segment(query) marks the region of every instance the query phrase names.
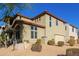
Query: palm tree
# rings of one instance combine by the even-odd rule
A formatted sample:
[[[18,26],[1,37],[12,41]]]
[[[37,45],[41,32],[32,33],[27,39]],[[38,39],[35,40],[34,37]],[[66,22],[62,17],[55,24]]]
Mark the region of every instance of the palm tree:
[[[0,5],[0,10],[1,10],[5,11],[2,13],[2,17],[0,19],[1,21],[5,21],[3,20],[8,18],[6,17],[10,17],[13,16],[17,13],[18,13],[24,9],[27,8],[31,10],[33,9],[31,8],[30,4],[17,3],[3,3],[1,4]],[[11,30],[14,32],[14,28],[11,28],[10,24],[7,22],[8,23],[4,23],[8,25],[8,30],[5,31],[7,32],[4,32],[6,33],[1,36],[3,36],[3,39],[5,39],[4,41],[8,41],[6,39],[6,37],[5,35],[7,33],[10,33],[8,32],[9,28]],[[6,43],[5,46],[7,46]],[[15,35],[16,34],[14,34],[14,35]],[[13,37],[14,37],[14,36],[13,35]],[[14,43],[14,45],[15,45],[15,44]]]

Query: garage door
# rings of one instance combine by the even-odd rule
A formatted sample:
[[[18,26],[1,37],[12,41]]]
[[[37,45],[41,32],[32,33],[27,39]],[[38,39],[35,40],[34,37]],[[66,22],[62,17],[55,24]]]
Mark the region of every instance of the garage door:
[[[65,41],[64,36],[59,35],[55,35],[55,43],[57,44],[58,41]]]

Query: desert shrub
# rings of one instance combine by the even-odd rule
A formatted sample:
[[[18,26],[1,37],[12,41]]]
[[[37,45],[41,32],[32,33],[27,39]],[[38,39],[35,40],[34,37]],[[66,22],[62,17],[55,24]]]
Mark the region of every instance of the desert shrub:
[[[79,39],[77,39],[77,44],[79,44]]]
[[[32,51],[36,51],[40,52],[42,48],[42,45],[37,44],[33,44],[31,48]]]
[[[75,44],[75,40],[74,39],[70,39],[68,42],[70,46],[73,46]]]
[[[32,51],[36,51],[40,52],[42,50],[41,39],[37,39],[37,42],[36,40],[35,44],[32,45],[31,49]]]
[[[69,56],[79,56],[79,48],[70,48],[66,50],[66,55]]]
[[[41,44],[41,39],[36,39],[38,40],[34,43],[37,44]]]
[[[63,46],[64,44],[64,42],[62,41],[58,41],[58,46]]]
[[[48,40],[47,44],[50,45],[54,45],[55,44],[55,40],[53,38],[52,40]]]

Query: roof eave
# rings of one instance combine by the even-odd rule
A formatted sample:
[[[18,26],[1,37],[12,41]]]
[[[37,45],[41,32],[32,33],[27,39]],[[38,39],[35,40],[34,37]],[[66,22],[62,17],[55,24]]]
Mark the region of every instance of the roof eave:
[[[35,20],[37,18],[38,18],[43,15],[46,14],[47,14],[63,22],[63,23],[67,23],[67,22],[61,19],[56,16],[53,15],[46,10],[46,11],[43,12],[36,16],[30,19]]]

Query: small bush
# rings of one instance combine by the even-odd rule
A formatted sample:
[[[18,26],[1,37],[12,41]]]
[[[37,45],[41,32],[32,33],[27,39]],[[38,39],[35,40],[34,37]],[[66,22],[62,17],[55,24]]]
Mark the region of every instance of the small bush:
[[[35,44],[39,44],[40,45],[41,43],[41,39],[37,39],[37,42],[36,40]]]
[[[74,46],[75,42],[75,40],[74,39],[70,39],[68,42],[70,46]]]
[[[79,44],[79,39],[77,39],[77,44]]]
[[[79,56],[79,49],[77,48],[70,48],[66,50],[66,55],[69,56]]]
[[[64,44],[64,42],[62,41],[58,41],[58,46],[63,46]]]
[[[31,48],[32,51],[36,51],[40,52],[42,48],[42,45],[37,44],[33,44]]]
[[[40,52],[42,50],[41,39],[37,39],[37,42],[36,40],[35,44],[32,45],[31,49],[32,51],[36,51]]]
[[[54,39],[50,40],[46,43],[49,45],[54,45],[55,43]]]

